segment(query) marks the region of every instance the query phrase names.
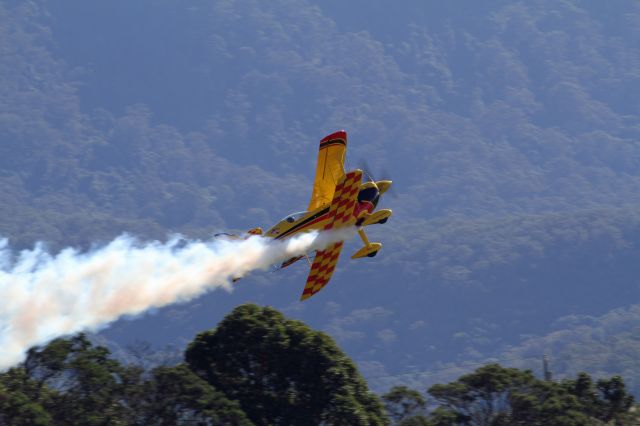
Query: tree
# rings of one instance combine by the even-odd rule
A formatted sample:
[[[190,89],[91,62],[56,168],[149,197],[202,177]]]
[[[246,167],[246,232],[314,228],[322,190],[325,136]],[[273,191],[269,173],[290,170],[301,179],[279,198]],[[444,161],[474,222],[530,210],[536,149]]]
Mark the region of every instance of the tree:
[[[250,422],[237,403],[229,400],[225,395],[194,374],[184,365],[161,367],[148,371],[138,366],[124,366],[110,357],[109,349],[92,345],[82,334],[69,339],[58,339],[43,348],[30,350],[24,364],[0,375],[0,424],[24,425],[208,425],[251,426]]]
[[[139,407],[136,411],[136,424],[145,425],[207,425],[211,424],[220,425],[249,426],[253,424],[242,411],[238,403],[231,401],[223,394],[215,389],[188,369],[184,364],[173,367],[159,367],[153,370],[151,379],[145,382],[141,388],[143,390]]]
[[[524,371],[513,368],[504,368],[497,364],[489,364],[478,369],[473,373],[464,375],[454,382],[445,385],[439,384],[432,386],[428,391],[442,406],[437,414],[438,420],[434,423],[438,425],[453,424],[476,425],[545,425],[549,424],[564,425],[580,425],[588,421],[588,416],[582,412],[582,406],[576,398],[554,384],[537,380],[530,371]]]
[[[37,385],[31,394],[39,400],[43,400],[46,408],[56,425],[90,425],[123,424],[130,415],[127,406],[121,403],[124,396],[124,390],[120,380],[126,369],[116,361],[110,358],[110,352],[104,347],[92,345],[84,335],[81,334],[70,339],[57,339],[41,350],[31,349],[23,366],[26,376]],[[42,395],[49,395],[45,400]]]
[[[426,402],[422,395],[417,391],[404,386],[395,386],[388,392],[382,396],[385,408],[387,412],[393,421],[399,424],[409,425],[409,419],[416,424],[420,424],[413,418],[418,417],[419,413],[423,411],[426,406]]]
[[[455,382],[446,385],[437,384],[429,388],[428,392],[447,409],[456,414],[457,421],[469,424],[487,425],[492,424],[498,419],[505,415],[509,410],[509,398],[512,391],[530,384],[534,378],[530,372],[521,372],[515,369],[505,369],[496,364],[492,364],[478,369],[474,373],[462,376]]]
[[[399,426],[433,426],[433,423],[429,421],[429,419],[425,416],[420,414],[418,415],[410,416],[405,418],[397,424]]]
[[[624,383],[619,376],[598,380],[597,390],[590,377],[585,373],[579,374],[576,380],[567,380],[556,383],[539,380],[529,371],[501,367],[498,363],[481,367],[471,374],[464,375],[454,382],[447,384],[436,384],[427,391],[441,405],[429,416],[434,425],[525,425],[529,426],[544,425],[574,426],[612,421],[616,424],[629,424],[632,414],[630,410],[633,404],[633,397],[627,393]]]
[[[186,362],[194,372],[232,399],[237,400],[252,421],[259,425],[313,425],[318,424],[383,425],[389,423],[380,401],[369,389],[353,363],[326,334],[313,330],[301,322],[288,319],[273,308],[246,304],[236,308],[214,329],[199,334],[186,350]]]
[[[24,371],[17,369],[12,369],[0,377],[0,424],[22,426],[35,425],[42,426],[52,424],[52,420],[50,415],[43,406],[40,401],[32,399],[29,395],[28,388],[33,388],[33,383],[24,375]]]
[[[602,379],[597,382],[597,388],[602,398],[601,403],[602,408],[599,418],[606,422],[612,421],[617,425],[622,425],[628,416],[628,413],[634,402],[634,397],[627,392],[623,379],[619,376],[614,376],[609,379]]]
[[[575,381],[571,380],[565,381],[563,384],[569,391],[577,397],[590,415],[606,423],[610,423],[620,425],[629,423],[631,416],[630,410],[634,402],[634,397],[627,392],[623,379],[619,376],[614,376],[609,379],[600,379],[595,386],[590,376],[585,373],[580,373],[577,377]]]

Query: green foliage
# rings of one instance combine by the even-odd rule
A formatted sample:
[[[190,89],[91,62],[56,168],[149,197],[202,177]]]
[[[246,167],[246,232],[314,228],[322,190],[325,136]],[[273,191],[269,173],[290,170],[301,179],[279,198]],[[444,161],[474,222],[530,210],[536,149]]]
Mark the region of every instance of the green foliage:
[[[367,386],[351,361],[326,334],[312,330],[301,322],[287,319],[273,308],[262,308],[252,304],[245,304],[236,308],[214,329],[199,334],[189,346],[185,354],[186,362],[193,371],[230,397],[238,401],[251,420],[258,425],[279,424],[311,425],[316,423],[362,425],[386,424],[387,420],[378,398],[367,390]]]
[[[585,373],[580,373],[575,380],[566,380],[562,384],[570,393],[576,396],[589,415],[604,422],[619,425],[626,424],[634,418],[630,413],[630,411],[634,404],[634,397],[629,393],[623,380],[620,376],[614,376],[608,379],[599,379],[594,387],[591,377]]]
[[[422,415],[416,415],[410,416],[405,418],[396,425],[400,426],[433,426],[433,424],[426,416]]]
[[[50,399],[45,405],[56,424],[101,425],[111,423],[117,424],[124,422],[128,415],[126,407],[119,402],[124,396],[124,390],[120,383],[125,370],[119,363],[109,357],[109,351],[103,347],[94,347],[82,334],[67,340],[59,339],[52,342],[42,350],[30,350],[23,367],[25,375],[36,384],[37,391],[34,395],[38,401],[42,394],[50,394]]]
[[[396,426],[440,426],[467,425],[500,426],[532,426],[631,425],[640,422],[632,397],[620,375],[594,381],[587,373],[580,373],[576,378],[555,382],[538,380],[530,371],[489,364],[450,383],[433,385],[428,390],[431,400],[430,413],[426,411],[427,402],[422,394],[405,386],[394,387],[380,399],[370,392],[353,364],[326,335],[312,330],[301,322],[290,320],[272,308],[246,304],[235,309],[214,329],[199,334],[186,350],[186,363],[147,370],[135,365],[125,366],[113,359],[106,348],[92,345],[84,335],[55,340],[43,348],[30,350],[24,363],[0,375],[0,424],[21,425],[223,425],[232,426],[271,425],[388,425],[390,416]]]
[[[394,422],[401,422],[406,418],[419,413],[424,410],[426,406],[426,402],[421,393],[405,386],[395,386],[388,392],[381,396],[386,410]]]
[[[239,406],[183,366],[157,368],[145,375],[139,367],[122,365],[112,358],[106,348],[92,345],[82,334],[67,340],[59,338],[40,350],[31,349],[24,364],[0,375],[0,424],[23,425],[164,425],[197,424],[252,425]]]
[[[56,339],[43,348],[32,348],[23,364],[0,375],[0,422],[19,425],[163,425],[212,424],[246,426],[254,424],[312,424],[387,425],[388,421],[380,401],[369,389],[352,362],[327,335],[312,330],[301,322],[289,320],[272,308],[260,308],[254,305],[243,305],[234,310],[215,330],[202,333],[191,343],[186,354],[187,364],[157,367],[149,371],[135,365],[126,366],[113,359],[106,348],[94,345],[82,334],[69,339]]]
[[[139,388],[139,393],[136,397],[138,406],[135,414],[136,424],[149,425],[184,425],[203,424],[249,426],[253,424],[249,421],[236,402],[229,401],[225,395],[216,390],[205,381],[199,378],[184,365],[180,365],[173,367],[160,367],[153,370],[150,379],[145,381]]]
[[[28,383],[28,379],[24,375],[23,371],[15,369],[3,374],[0,380],[0,424],[27,426],[30,425],[53,425],[51,416],[42,404],[42,399],[36,400],[31,397],[32,392],[33,383]]]
[[[590,377],[582,372],[575,380],[567,380],[559,382],[546,382],[535,378],[530,371],[502,367],[496,364],[491,364],[478,369],[473,373],[464,375],[454,382],[447,384],[438,384],[429,388],[428,392],[440,406],[432,413],[431,420],[435,425],[515,425],[532,426],[557,425],[576,426],[588,424],[595,424],[599,421],[622,425],[627,424],[634,418],[630,410],[633,404],[633,398],[627,391],[621,378],[616,376],[598,381],[597,387],[593,385]]]
[[[634,397],[627,392],[623,379],[619,376],[615,376],[609,379],[600,379],[597,383],[597,388],[600,394],[601,398],[598,405],[602,406],[601,412],[597,417],[606,422],[614,421],[616,425],[623,423],[626,414],[634,404]]]
[[[101,425],[110,423],[121,424],[127,416],[127,410],[119,401],[123,396],[122,389],[118,382],[118,378],[124,370],[116,361],[108,358],[109,353],[105,348],[92,346],[82,334],[69,340],[55,340],[41,350],[31,349],[23,365],[12,369],[0,376],[0,383],[10,392],[13,408],[2,413],[12,419],[8,422],[13,424],[30,418],[23,411],[15,411],[16,402],[21,400],[23,395],[31,404],[21,408],[28,409],[29,414],[37,417],[37,421],[59,425]]]

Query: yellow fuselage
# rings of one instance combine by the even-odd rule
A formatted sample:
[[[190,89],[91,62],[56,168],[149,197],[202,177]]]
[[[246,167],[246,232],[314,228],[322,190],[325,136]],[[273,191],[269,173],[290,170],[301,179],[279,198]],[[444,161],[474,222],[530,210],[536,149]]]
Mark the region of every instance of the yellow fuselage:
[[[330,223],[329,211],[330,207],[327,203],[311,211],[307,212],[296,213],[285,218],[269,229],[264,235],[276,239],[285,239],[297,234],[314,230],[322,230]]]

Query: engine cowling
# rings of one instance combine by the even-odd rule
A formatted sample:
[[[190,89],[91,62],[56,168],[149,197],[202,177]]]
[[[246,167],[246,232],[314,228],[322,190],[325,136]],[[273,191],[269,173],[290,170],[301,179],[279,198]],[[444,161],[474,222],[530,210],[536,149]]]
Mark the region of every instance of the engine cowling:
[[[379,199],[380,195],[380,191],[378,187],[375,182],[364,182],[360,187],[357,199],[359,203],[368,202],[372,204],[374,208],[377,206]]]

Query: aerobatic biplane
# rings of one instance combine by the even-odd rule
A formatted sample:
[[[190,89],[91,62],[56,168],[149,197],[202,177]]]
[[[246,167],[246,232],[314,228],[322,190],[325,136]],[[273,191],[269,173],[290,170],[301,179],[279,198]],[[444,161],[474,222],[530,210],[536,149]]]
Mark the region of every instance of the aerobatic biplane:
[[[344,164],[347,146],[347,132],[339,131],[323,138],[320,142],[316,172],[311,199],[306,211],[291,214],[263,233],[261,228],[253,228],[249,233],[277,239],[285,239],[300,233],[315,230],[326,230],[352,226],[358,226],[358,233],[365,245],[352,255],[353,259],[365,257],[374,257],[382,247],[382,243],[369,241],[364,231],[365,226],[385,223],[392,214],[391,209],[382,209],[374,211],[379,201],[380,196],[390,188],[392,181],[388,180],[362,182],[363,171],[357,169],[345,173]],[[300,300],[305,300],[321,290],[329,281],[335,269],[344,242],[337,242],[322,250],[317,251]],[[281,264],[281,268],[286,267],[307,256],[300,256],[289,259]]]

